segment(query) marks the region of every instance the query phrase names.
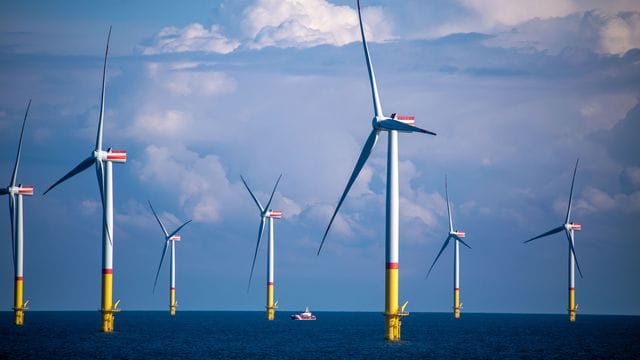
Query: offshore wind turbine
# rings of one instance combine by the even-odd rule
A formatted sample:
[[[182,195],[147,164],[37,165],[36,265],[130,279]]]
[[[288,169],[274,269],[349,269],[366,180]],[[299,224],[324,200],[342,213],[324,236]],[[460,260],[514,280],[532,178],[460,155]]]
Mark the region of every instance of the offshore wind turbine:
[[[167,231],[164,225],[156,213],[150,201],[148,202],[152,212],[163,232],[165,237],[165,244],[155,278],[153,289],[153,293],[156,287],[159,274],[166,251],[171,242],[170,279],[170,295],[169,300],[170,315],[174,316],[176,312],[177,303],[175,289],[175,249],[175,241],[181,241],[181,237],[178,233],[181,229],[192,221],[191,219],[181,225],[170,234]]]
[[[319,255],[332,224],[345,198],[369,157],[381,131],[386,131],[388,135],[386,207],[386,256],[385,295],[386,339],[393,341],[400,340],[401,317],[408,315],[404,312],[407,302],[402,307],[398,307],[398,290],[399,228],[399,195],[398,172],[398,132],[418,132],[433,135],[437,135],[433,132],[415,126],[415,118],[411,116],[398,116],[394,113],[389,117],[383,115],[373,68],[370,57],[363,26],[359,0],[357,4],[358,16],[366,64],[368,71],[372,94],[374,115],[372,121],[372,129],[367,139],[353,171],[350,177],[323,236],[318,252]]]
[[[582,274],[575,252],[575,242],[574,231],[581,231],[581,225],[573,223],[570,219],[572,202],[572,196],[579,159],[577,159],[573,174],[571,186],[568,206],[564,222],[565,223],[542,234],[525,241],[523,243],[527,243],[537,239],[561,232],[564,230],[569,245],[568,268],[568,310],[569,320],[573,322],[576,318],[576,313],[578,309],[578,306],[575,301],[575,282],[574,263],[578,270],[578,271],[582,279]]]
[[[454,247],[454,304],[453,308],[454,312],[454,316],[457,320],[460,316],[461,307],[459,289],[460,291],[459,280],[459,260],[460,255],[459,250],[459,244],[461,243],[470,249],[472,248],[461,239],[465,237],[465,232],[454,230],[448,194],[447,178],[445,174],[445,190],[447,206],[447,210],[449,223],[449,233],[431,266],[426,276],[428,277],[437,261],[449,243],[451,239],[455,240]]]
[[[23,136],[25,126],[31,102],[31,100],[29,100],[23,121],[14,168],[10,182],[6,188],[0,188],[0,195],[9,195],[9,207],[11,227],[12,257],[14,268],[15,283],[14,284],[14,320],[16,325],[24,325],[24,313],[27,309],[28,300],[23,303],[23,291],[24,287],[23,268],[23,252],[24,248],[23,243],[23,195],[32,196],[34,190],[33,186],[19,184],[17,187],[16,184],[21,152]]]
[[[101,330],[105,332],[112,332],[114,328],[114,313],[120,311],[117,307],[119,300],[113,305],[112,298],[113,276],[113,244],[114,238],[113,215],[113,184],[112,163],[125,163],[127,159],[127,154],[125,150],[102,149],[104,115],[106,68],[111,30],[110,26],[108,36],[104,59],[98,129],[95,147],[89,156],[52,185],[46,190],[45,194],[61,183],[91,167],[95,166],[103,211],[102,240],[102,285],[101,308],[102,317]]]
[[[277,307],[277,300],[274,304],[274,244],[275,240],[274,231],[274,219],[280,219],[282,216],[282,212],[278,210],[272,210],[270,207],[272,200],[282,175],[280,175],[277,180],[273,189],[270,198],[264,208],[252,192],[245,179],[241,176],[243,183],[260,211],[260,222],[258,236],[249,278],[248,289],[251,283],[253,272],[261,238],[265,226],[266,218],[269,222],[268,253],[267,256],[267,292],[266,307],[268,320],[274,320],[275,316],[275,310]]]

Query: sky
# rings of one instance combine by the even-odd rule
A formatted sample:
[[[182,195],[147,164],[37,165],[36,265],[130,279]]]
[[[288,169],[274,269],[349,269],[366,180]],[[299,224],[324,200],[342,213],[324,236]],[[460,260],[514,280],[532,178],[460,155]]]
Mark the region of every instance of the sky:
[[[25,296],[32,310],[95,310],[99,307],[101,259],[101,207],[94,173],[87,170],[42,197],[42,192],[92,151],[97,129],[102,63],[108,27],[113,26],[107,72],[104,146],[128,150],[128,163],[115,165],[114,296],[124,310],[167,310],[169,267],[164,263],[155,294],[151,291],[164,240],[146,202],[150,200],[169,229],[191,218],[177,246],[177,298],[182,310],[264,310],[267,248],[264,234],[250,291],[246,291],[259,221],[258,210],[239,179],[243,174],[264,204],[278,175],[284,174],[272,205],[285,214],[276,224],[275,296],[282,310],[384,311],[386,136],[381,136],[367,164],[347,198],[320,254],[316,254],[322,235],[369,132],[373,108],[353,1],[323,0],[159,1],[61,1],[0,2],[0,184],[9,183],[27,100],[34,99],[26,127],[18,182],[36,186],[36,196],[25,198]],[[560,225],[564,220],[574,162],[580,157],[574,192],[573,221],[584,225],[576,237],[576,253],[585,278],[575,280],[580,313],[640,315],[640,222],[640,40],[640,4],[636,1],[558,0],[531,1],[495,0],[417,1],[362,0],[363,16],[385,114],[416,115],[417,125],[437,133],[436,137],[400,134],[400,299],[409,311],[449,312],[452,306],[453,248],[448,248],[427,280],[425,275],[448,233],[444,184],[447,173],[455,228],[465,231],[470,249],[461,249],[461,298],[466,312],[566,313],[568,243],[560,233],[525,245],[522,241]],[[11,310],[13,287],[8,205],[0,215],[0,310]]]

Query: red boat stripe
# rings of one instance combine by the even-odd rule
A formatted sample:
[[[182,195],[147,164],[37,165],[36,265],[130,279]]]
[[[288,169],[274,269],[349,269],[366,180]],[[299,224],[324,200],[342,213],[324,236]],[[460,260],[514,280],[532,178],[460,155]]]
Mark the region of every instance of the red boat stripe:
[[[112,269],[103,269],[102,272],[103,276],[105,274],[112,274]]]
[[[390,263],[386,263],[386,269],[398,269],[398,263],[396,262],[392,262]]]

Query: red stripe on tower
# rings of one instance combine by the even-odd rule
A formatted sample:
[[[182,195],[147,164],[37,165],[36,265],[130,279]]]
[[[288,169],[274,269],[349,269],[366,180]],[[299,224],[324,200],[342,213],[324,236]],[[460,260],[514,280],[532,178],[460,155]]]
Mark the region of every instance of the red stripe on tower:
[[[20,281],[24,280],[23,279],[23,276],[17,276],[16,275],[15,280]]]
[[[398,269],[398,263],[396,262],[389,262],[391,263],[386,263],[386,269]]]
[[[274,285],[274,282],[267,282],[267,285]]]
[[[113,270],[111,269],[102,269],[102,273],[103,275],[106,274],[112,274],[113,272]]]

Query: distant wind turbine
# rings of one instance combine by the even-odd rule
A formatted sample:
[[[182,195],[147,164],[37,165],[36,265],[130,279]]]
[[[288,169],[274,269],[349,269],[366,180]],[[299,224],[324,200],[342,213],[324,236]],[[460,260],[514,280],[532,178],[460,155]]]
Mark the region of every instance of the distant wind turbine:
[[[449,223],[449,233],[440,250],[428,271],[427,276],[428,277],[437,261],[449,243],[449,241],[453,239],[455,241],[454,250],[454,316],[456,319],[460,317],[461,305],[460,301],[459,288],[459,244],[461,243],[470,249],[472,248],[461,239],[465,237],[465,232],[454,230],[448,194],[447,178],[445,174],[445,190]]]
[[[267,257],[267,299],[266,303],[267,315],[267,320],[274,320],[275,316],[275,310],[277,307],[277,300],[274,304],[274,243],[275,239],[274,234],[274,219],[280,219],[282,216],[282,212],[278,210],[273,210],[270,208],[272,200],[282,175],[280,175],[277,180],[270,197],[264,208],[252,192],[245,179],[241,176],[242,181],[259,209],[261,218],[256,246],[252,263],[248,287],[250,286],[258,250],[262,234],[264,230],[266,219],[270,220],[269,221],[268,256]]]
[[[372,129],[367,139],[353,171],[342,194],[324,234],[318,251],[319,255],[332,224],[343,202],[369,157],[378,137],[379,132],[384,131],[388,132],[387,171],[386,224],[386,268],[385,295],[386,339],[393,341],[400,341],[400,335],[401,317],[408,315],[403,311],[407,303],[400,307],[398,305],[399,213],[398,155],[398,132],[418,132],[433,135],[437,135],[433,132],[428,131],[415,126],[415,118],[411,116],[398,116],[394,113],[389,117],[383,115],[373,68],[370,57],[362,21],[359,0],[357,6],[359,23],[366,63],[368,71],[372,94],[374,114],[372,121]]]
[[[127,154],[125,150],[113,150],[109,147],[105,152],[102,148],[105,90],[106,68],[111,30],[110,26],[108,35],[103,67],[101,96],[98,128],[95,147],[90,156],[80,163],[46,190],[45,194],[61,183],[91,167],[95,166],[103,211],[102,268],[102,296],[101,303],[102,323],[101,328],[103,332],[112,332],[114,328],[114,313],[120,310],[117,307],[119,300],[114,305],[112,301],[113,271],[113,244],[114,238],[113,215],[113,186],[112,163],[125,163],[127,159]]]
[[[176,312],[176,308],[177,304],[175,290],[175,241],[181,241],[181,237],[178,233],[181,229],[192,221],[191,219],[181,225],[170,234],[167,231],[164,225],[156,213],[150,201],[148,201],[150,207],[153,214],[161,228],[164,234],[165,240],[165,244],[155,278],[153,289],[154,293],[156,287],[159,274],[166,251],[170,242],[171,244],[170,280],[170,315],[174,316]]]
[[[24,325],[24,313],[27,309],[28,300],[23,303],[23,280],[23,234],[23,195],[32,196],[34,191],[33,186],[19,184],[21,185],[16,186],[17,177],[19,166],[24,130],[31,102],[31,100],[29,100],[23,121],[14,168],[9,185],[5,188],[0,188],[0,195],[9,195],[9,207],[11,227],[12,259],[13,260],[15,280],[14,287],[14,305],[15,325]]]
[[[576,162],[573,174],[571,186],[568,206],[564,222],[565,223],[542,234],[525,241],[523,243],[527,243],[537,239],[561,232],[564,230],[569,245],[568,278],[568,283],[569,287],[568,292],[568,313],[570,321],[575,321],[578,308],[578,306],[575,301],[575,283],[574,264],[578,269],[581,279],[582,277],[582,273],[575,254],[574,241],[574,231],[581,231],[581,225],[573,223],[570,220],[572,201],[572,196],[579,159]]]

